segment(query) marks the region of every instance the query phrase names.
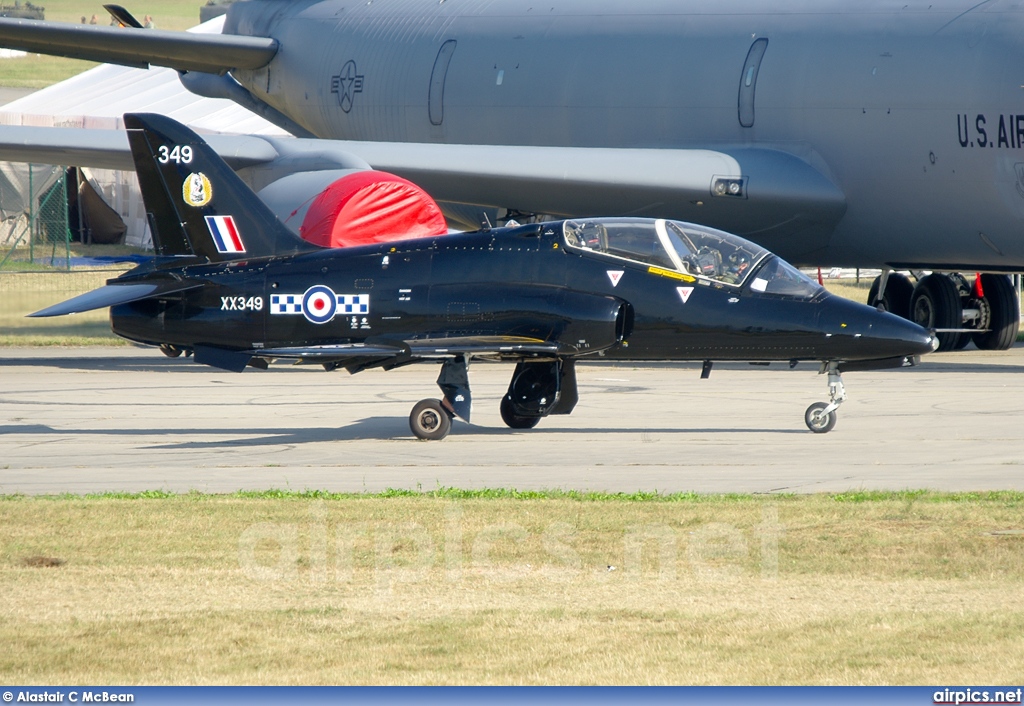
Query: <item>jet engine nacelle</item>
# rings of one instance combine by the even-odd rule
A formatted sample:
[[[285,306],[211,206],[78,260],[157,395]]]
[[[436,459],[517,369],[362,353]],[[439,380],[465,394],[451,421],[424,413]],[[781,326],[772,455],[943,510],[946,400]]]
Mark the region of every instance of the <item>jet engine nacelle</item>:
[[[623,341],[632,332],[634,321],[633,307],[629,303],[613,297],[597,296],[569,291],[564,294],[559,310],[572,313],[565,318],[561,331],[556,334],[555,339],[562,345],[576,349],[580,353],[585,353],[589,350],[595,352],[605,350]]]
[[[447,224],[439,207],[429,195],[413,183],[394,175],[373,170],[352,169],[301,172],[286,176],[266,186],[258,194],[281,221],[308,242],[327,247],[344,247],[443,234],[447,232]]]
[[[493,336],[498,335],[532,338],[558,343],[560,356],[575,356],[607,350],[624,340],[632,332],[634,316],[632,306],[620,298],[534,284],[504,287],[499,290],[490,290],[487,283],[474,279],[475,273],[455,269],[455,274],[468,278],[468,282],[433,284],[430,289],[431,307],[437,316],[443,317],[446,325],[457,326],[461,335]]]

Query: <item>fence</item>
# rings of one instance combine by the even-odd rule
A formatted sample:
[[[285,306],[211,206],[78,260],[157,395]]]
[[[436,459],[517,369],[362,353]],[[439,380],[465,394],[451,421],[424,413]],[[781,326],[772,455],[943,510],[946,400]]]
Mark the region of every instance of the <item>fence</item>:
[[[4,189],[0,189],[0,214],[5,218],[0,224],[0,270],[39,265],[69,270],[71,234],[68,221],[67,179],[62,167],[43,167],[29,164],[16,180],[8,173]]]
[[[103,286],[107,280],[118,276],[126,270],[126,266],[90,269],[25,271],[0,270],[0,346],[48,345],[114,344],[123,342],[111,333],[108,309],[102,309],[69,316],[46,318],[25,318],[31,313]]]

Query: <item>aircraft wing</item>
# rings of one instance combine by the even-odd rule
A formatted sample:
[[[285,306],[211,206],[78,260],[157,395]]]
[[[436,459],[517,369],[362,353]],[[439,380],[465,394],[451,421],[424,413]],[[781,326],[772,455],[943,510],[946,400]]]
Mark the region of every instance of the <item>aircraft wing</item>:
[[[198,34],[164,30],[109,27],[20,19],[0,18],[0,45],[6,48],[135,67],[145,69],[152,65],[168,67],[178,70],[222,74],[231,69],[256,69],[269,63],[278,50],[278,41],[268,38],[218,34]]]
[[[202,283],[166,280],[161,282],[128,283],[122,284],[109,284],[26,316],[30,317],[52,317],[84,312],[156,297],[173,295],[201,287]]]
[[[0,125],[0,161],[85,167],[134,171],[135,167],[126,132],[121,130]],[[326,140],[246,135],[212,134],[203,138],[234,170],[286,160],[293,171],[312,171],[324,169],[369,169],[370,165],[353,154],[342,149],[342,145],[357,144]]]
[[[0,126],[0,161],[63,165],[134,171],[134,163],[125,130],[113,130],[19,126]],[[238,135],[211,135],[206,138],[222,158],[234,169],[271,162],[280,156],[270,141],[261,137]]]
[[[767,239],[777,227],[793,233],[799,224],[811,232],[827,235],[847,210],[845,196],[831,179],[809,160],[780,149],[718,146],[714,148],[655,149],[366,142],[256,136],[209,135],[208,143],[234,168],[276,163],[286,165],[286,172],[347,168],[373,168],[394,173],[418,184],[439,201],[562,216],[625,215],[668,217],[713,225],[755,239]],[[124,131],[16,126],[0,126],[0,160],[123,169],[134,168]]]
[[[647,149],[580,147],[428,144],[338,141],[339,147],[368,161],[374,168],[398,174],[425,188],[436,200],[511,208],[554,215],[644,215],[651,213],[699,222],[731,212],[741,221],[745,214],[762,221],[800,216],[815,221],[837,222],[846,210],[845,196],[831,180],[811,164],[790,152],[772,149],[728,146],[703,149]]]

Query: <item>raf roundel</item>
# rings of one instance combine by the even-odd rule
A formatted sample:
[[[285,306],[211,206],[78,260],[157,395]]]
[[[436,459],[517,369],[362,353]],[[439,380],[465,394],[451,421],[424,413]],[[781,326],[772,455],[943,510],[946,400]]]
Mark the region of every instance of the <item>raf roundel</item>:
[[[301,294],[273,293],[270,299],[270,314],[275,315],[302,315],[310,322],[316,324],[326,324],[339,315],[352,318],[353,327],[370,328],[365,319],[360,323],[358,317],[364,317],[369,314],[370,298],[368,294],[337,294],[326,285],[314,285]]]
[[[315,285],[306,290],[302,299],[302,312],[306,319],[315,324],[323,324],[332,320],[337,312],[337,298],[334,292],[329,287],[322,285]]]

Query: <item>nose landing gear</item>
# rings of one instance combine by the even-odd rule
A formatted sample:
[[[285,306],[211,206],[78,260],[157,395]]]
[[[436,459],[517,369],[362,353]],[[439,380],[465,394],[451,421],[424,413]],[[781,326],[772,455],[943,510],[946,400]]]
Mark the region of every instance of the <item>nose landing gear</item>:
[[[829,361],[823,364],[822,373],[827,372],[830,398],[830,403],[818,402],[810,405],[805,412],[805,423],[810,430],[815,433],[826,433],[832,430],[836,424],[838,408],[847,398],[837,362]]]

